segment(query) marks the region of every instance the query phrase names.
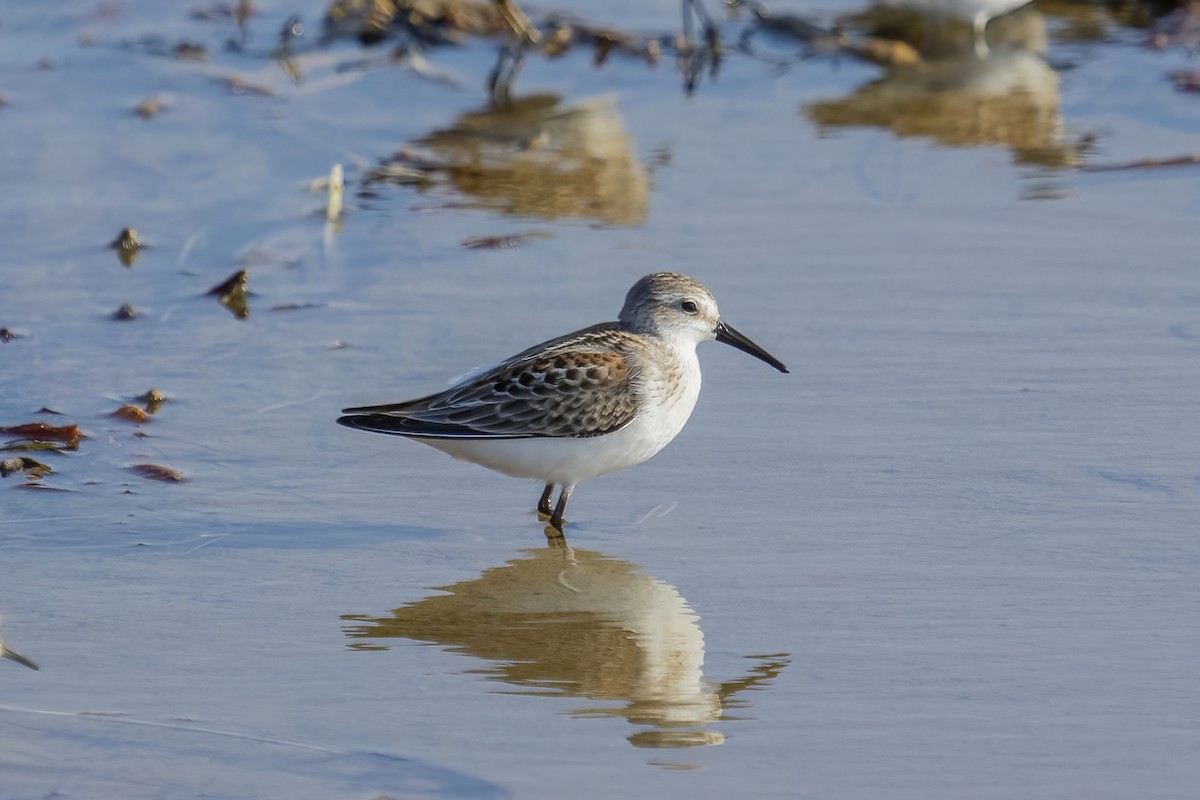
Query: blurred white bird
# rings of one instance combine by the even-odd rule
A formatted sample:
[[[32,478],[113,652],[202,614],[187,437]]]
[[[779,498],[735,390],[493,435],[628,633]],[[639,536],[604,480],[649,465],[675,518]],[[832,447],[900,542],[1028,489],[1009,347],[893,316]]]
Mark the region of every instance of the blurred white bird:
[[[1029,3],[1032,0],[878,0],[881,7],[908,11],[924,16],[947,20],[957,20],[969,22],[974,30],[976,52],[981,58],[987,56],[989,52],[985,36],[986,27],[992,19],[1008,14]]]

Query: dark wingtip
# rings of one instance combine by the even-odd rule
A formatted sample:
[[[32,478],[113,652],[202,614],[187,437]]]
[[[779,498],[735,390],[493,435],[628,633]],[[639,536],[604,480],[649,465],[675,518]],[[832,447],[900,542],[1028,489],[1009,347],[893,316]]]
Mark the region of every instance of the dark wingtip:
[[[408,435],[413,432],[410,429],[412,425],[411,421],[406,418],[376,413],[363,413],[339,416],[336,421],[340,425],[357,430],[375,433],[381,433],[395,435]]]
[[[40,671],[40,667],[36,663],[22,655],[6,648],[0,643],[0,657],[6,658],[31,669],[35,671]]]

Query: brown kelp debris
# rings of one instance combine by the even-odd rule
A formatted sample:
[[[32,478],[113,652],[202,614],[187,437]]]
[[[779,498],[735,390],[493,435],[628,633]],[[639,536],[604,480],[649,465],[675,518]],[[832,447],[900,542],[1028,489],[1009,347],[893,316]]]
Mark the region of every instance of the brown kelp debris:
[[[133,473],[147,479],[168,482],[186,482],[187,479],[179,472],[171,468],[155,464],[144,463],[130,466],[128,470]]]
[[[209,290],[206,295],[216,296],[219,302],[238,318],[248,318],[249,314],[248,301],[249,292],[248,287],[248,271],[243,269],[237,271],[224,281]]]
[[[12,426],[0,426],[0,434],[15,436],[19,437],[30,442],[40,442],[51,441],[62,442],[66,450],[77,450],[81,439],[88,438],[80,432],[78,425],[53,426],[39,421]]]
[[[327,10],[323,22],[325,40],[352,36],[367,44],[377,43],[390,35],[393,21],[397,16],[397,10],[393,0],[334,0]]]
[[[126,267],[132,267],[136,261],[139,251],[143,246],[135,229],[131,227],[122,229],[116,238],[108,245],[117,251],[119,261]]]
[[[161,102],[155,98],[147,98],[139,103],[135,108],[135,114],[144,119],[149,119],[159,114],[163,107]]]
[[[126,303],[120,306],[116,311],[111,314],[111,319],[121,321],[131,321],[136,319],[138,314],[133,305]]]
[[[168,397],[157,389],[151,389],[135,398],[136,401],[144,404],[146,412],[152,415],[157,413],[160,407],[168,401]]]
[[[663,43],[673,41],[670,35],[647,36],[628,33],[612,27],[591,24],[577,19],[570,19],[559,16],[552,16],[543,20],[539,26],[542,36],[537,45],[537,51],[551,58],[555,58],[578,46],[591,48],[593,52],[593,64],[601,67],[613,53],[628,56],[652,66],[658,63],[661,56]]]
[[[170,109],[173,104],[173,99],[165,95],[156,95],[147,98],[138,103],[134,110],[136,115],[144,119],[151,119],[166,110]]]
[[[18,473],[23,473],[28,480],[38,480],[54,472],[52,468],[31,458],[20,456],[0,461],[0,477],[6,478]]]
[[[365,44],[374,44],[399,32],[405,32],[429,43],[444,43],[460,41],[466,36],[488,36],[500,34],[508,30],[508,24],[503,17],[498,4],[484,0],[334,0],[326,12],[324,23],[325,39],[353,36]]]
[[[141,247],[141,243],[135,228],[128,227],[122,229],[116,238],[110,244],[111,247],[127,250],[136,250]]]
[[[506,249],[523,246],[534,240],[552,238],[548,232],[534,230],[525,232],[498,236],[478,236],[468,237],[461,242],[462,246],[471,249]]]
[[[1177,90],[1185,92],[1200,92],[1200,70],[1179,70],[1171,73],[1170,78]]]
[[[205,61],[209,60],[209,54],[207,49],[204,45],[197,43],[184,41],[177,44],[171,51],[175,57],[182,60]]]
[[[149,422],[150,416],[147,411],[138,406],[131,404],[126,404],[121,406],[111,414],[112,416],[132,422],[139,423]]]

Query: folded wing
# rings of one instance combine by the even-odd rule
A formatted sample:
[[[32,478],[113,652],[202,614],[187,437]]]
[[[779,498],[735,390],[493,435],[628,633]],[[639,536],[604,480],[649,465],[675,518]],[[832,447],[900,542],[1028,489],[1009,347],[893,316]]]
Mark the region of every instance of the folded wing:
[[[590,437],[611,433],[628,425],[638,413],[637,392],[631,389],[637,374],[626,356],[609,348],[593,351],[579,348],[579,340],[514,360],[441,393],[397,404],[345,409],[339,424],[358,429],[413,437],[470,438]]]

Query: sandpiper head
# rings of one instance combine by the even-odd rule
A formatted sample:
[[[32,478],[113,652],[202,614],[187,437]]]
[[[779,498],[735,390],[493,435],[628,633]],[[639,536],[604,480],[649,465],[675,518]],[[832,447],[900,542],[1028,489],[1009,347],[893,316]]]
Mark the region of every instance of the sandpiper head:
[[[697,343],[714,338],[719,315],[715,299],[709,291],[698,281],[676,273],[662,272],[644,276],[629,290],[619,318],[626,328],[633,331],[671,338],[680,337]]]
[[[749,339],[721,320],[715,299],[709,290],[696,280],[677,273],[659,272],[642,277],[629,291],[618,319],[626,329],[667,339],[680,340],[694,344],[713,339],[726,343],[767,363],[782,372],[788,372],[787,367]]]

